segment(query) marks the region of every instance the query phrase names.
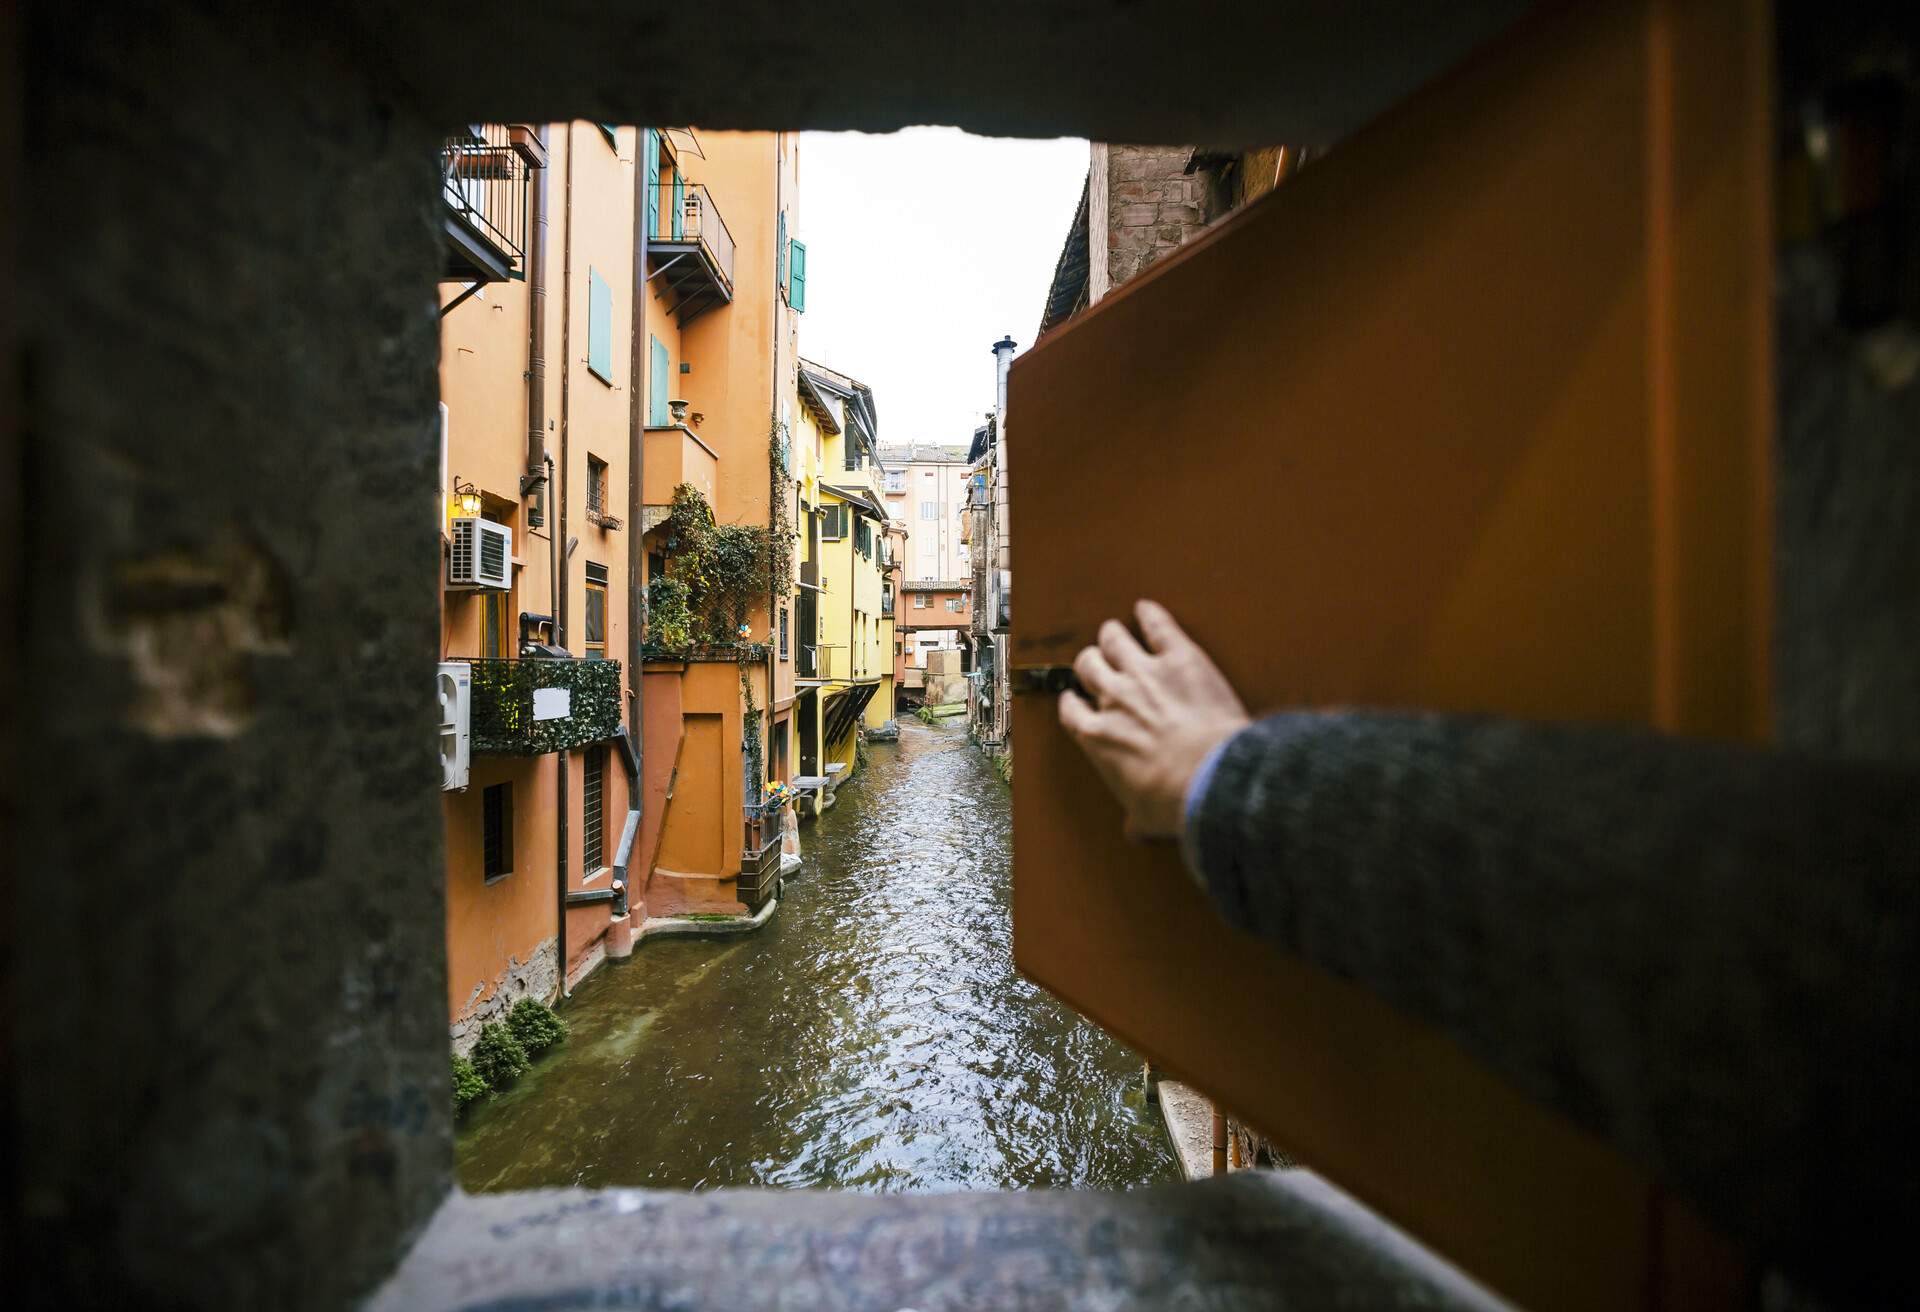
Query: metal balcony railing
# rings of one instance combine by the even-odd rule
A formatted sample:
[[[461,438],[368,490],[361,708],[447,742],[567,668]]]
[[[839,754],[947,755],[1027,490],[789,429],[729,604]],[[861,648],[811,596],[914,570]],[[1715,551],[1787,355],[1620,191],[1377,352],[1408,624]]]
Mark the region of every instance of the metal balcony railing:
[[[441,155],[442,193],[446,208],[449,277],[496,282],[522,273],[527,243],[531,168],[522,153],[511,144],[508,128],[498,124],[475,124],[465,132],[446,138]]]
[[[475,755],[534,756],[612,739],[620,727],[620,662],[549,658],[472,659],[471,744]]]
[[[716,205],[704,184],[677,182],[656,184],[649,188],[648,215],[653,225],[649,233],[650,276],[659,276],[675,302],[675,310],[683,324],[710,306],[733,299],[735,243]]]

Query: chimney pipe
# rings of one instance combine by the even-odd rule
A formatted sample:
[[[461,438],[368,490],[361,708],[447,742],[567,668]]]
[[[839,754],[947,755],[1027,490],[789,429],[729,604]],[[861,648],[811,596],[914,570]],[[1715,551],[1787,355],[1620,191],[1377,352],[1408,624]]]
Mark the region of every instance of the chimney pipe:
[[[1008,374],[1016,343],[1008,336],[995,343],[992,349],[996,359],[997,384],[996,397],[996,413],[1003,428],[1007,403]]]

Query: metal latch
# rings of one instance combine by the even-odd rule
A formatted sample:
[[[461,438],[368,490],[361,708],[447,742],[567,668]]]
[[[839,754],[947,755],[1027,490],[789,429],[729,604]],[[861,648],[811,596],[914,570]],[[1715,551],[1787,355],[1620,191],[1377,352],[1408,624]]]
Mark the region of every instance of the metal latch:
[[[1053,696],[1070,689],[1077,692],[1085,692],[1070,665],[1034,665],[1015,667],[1011,672],[1010,681],[1014,694],[1029,693]]]

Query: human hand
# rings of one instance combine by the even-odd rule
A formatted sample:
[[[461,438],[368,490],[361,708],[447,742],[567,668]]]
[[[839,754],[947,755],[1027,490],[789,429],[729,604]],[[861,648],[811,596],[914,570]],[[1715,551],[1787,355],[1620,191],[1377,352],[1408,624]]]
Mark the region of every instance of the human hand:
[[[1120,622],[1108,619],[1098,631],[1098,645],[1082,649],[1072,666],[1087,694],[1062,693],[1058,706],[1061,724],[1085,752],[1125,810],[1128,838],[1179,837],[1184,830],[1186,793],[1193,775],[1212,748],[1251,722],[1241,702],[1216,665],[1157,602],[1137,602],[1136,613],[1146,644],[1144,648]]]

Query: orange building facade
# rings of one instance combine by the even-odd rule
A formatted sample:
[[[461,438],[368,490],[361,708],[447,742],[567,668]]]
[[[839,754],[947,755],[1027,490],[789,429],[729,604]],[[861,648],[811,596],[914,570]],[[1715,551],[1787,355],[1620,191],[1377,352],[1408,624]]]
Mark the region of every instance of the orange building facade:
[[[450,1027],[457,1051],[522,995],[552,1001],[610,956],[625,955],[647,918],[690,909],[747,914],[771,895],[762,836],[778,833],[778,817],[758,816],[769,735],[791,701],[792,672],[772,641],[780,610],[771,593],[751,607],[736,642],[663,650],[644,628],[649,580],[675,557],[666,520],[677,487],[691,485],[718,524],[770,529],[781,399],[793,394],[796,301],[804,306],[804,246],[794,240],[799,171],[795,135],[704,133],[577,122],[546,125],[473,125],[443,156],[450,260],[442,290],[443,538],[448,559],[442,626],[442,671],[471,672],[467,776],[445,792]],[[505,551],[505,571],[475,580],[473,566]]]

